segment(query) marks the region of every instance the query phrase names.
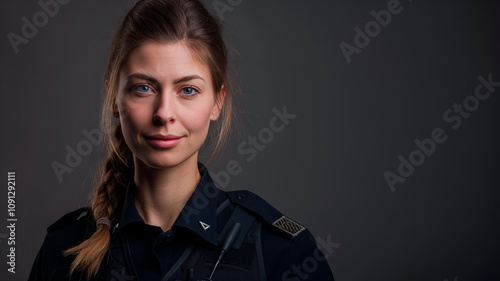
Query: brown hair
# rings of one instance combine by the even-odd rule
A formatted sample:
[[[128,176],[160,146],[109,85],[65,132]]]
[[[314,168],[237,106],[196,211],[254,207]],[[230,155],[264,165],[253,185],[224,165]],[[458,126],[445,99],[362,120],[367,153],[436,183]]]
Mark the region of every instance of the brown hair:
[[[151,41],[162,43],[174,43],[181,42],[190,48],[193,54],[209,68],[212,79],[216,101],[221,110],[221,114],[217,122],[213,123],[210,134],[217,140],[213,145],[212,156],[222,147],[228,136],[233,112],[231,92],[229,87],[227,53],[225,44],[222,38],[220,22],[207,11],[201,2],[194,0],[139,0],[131,10],[127,13],[114,38],[105,76],[107,91],[102,112],[102,124],[106,137],[108,156],[101,173],[101,180],[93,192],[91,208],[94,219],[105,217],[116,221],[117,209],[123,200],[128,181],[134,170],[133,155],[124,140],[119,121],[116,125],[112,119],[112,107],[118,93],[119,72],[127,60],[130,53],[144,42]],[[96,275],[109,247],[110,237],[110,231],[106,225],[98,225],[95,233],[80,244],[65,251],[65,255],[76,255],[71,268],[71,272],[78,270],[85,272],[88,278]],[[224,104],[220,104],[221,98],[221,90],[225,88]]]

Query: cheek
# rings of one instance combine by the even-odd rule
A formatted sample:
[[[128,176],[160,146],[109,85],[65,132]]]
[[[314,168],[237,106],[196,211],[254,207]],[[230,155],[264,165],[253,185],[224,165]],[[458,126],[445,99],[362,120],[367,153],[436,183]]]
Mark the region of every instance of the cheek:
[[[204,131],[207,131],[210,123],[210,118],[212,107],[204,105],[205,106],[197,106],[193,108],[186,108],[186,111],[182,113],[182,118],[184,122],[185,127],[193,133]]]
[[[136,104],[123,102],[118,105],[120,116],[120,120],[124,133],[132,132],[138,130],[151,120],[148,119],[150,115],[147,106]]]

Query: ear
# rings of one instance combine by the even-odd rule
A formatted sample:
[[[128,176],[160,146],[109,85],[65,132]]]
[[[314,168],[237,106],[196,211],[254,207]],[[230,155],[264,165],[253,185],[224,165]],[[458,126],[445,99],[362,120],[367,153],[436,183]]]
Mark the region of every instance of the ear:
[[[112,109],[112,114],[115,116],[113,117],[119,118],[119,113],[118,109],[116,105],[116,98],[113,102]],[[107,80],[105,81],[106,87],[106,91],[108,94],[109,90],[109,81]]]
[[[118,109],[116,105],[116,100],[114,100],[112,110],[112,114],[113,112],[114,117],[119,118],[119,113]]]
[[[222,105],[224,104],[224,100],[226,95],[226,89],[225,85],[222,85],[221,89],[218,96],[217,96],[214,107],[212,110],[210,118],[211,121],[213,121],[217,120],[220,114],[222,109]]]

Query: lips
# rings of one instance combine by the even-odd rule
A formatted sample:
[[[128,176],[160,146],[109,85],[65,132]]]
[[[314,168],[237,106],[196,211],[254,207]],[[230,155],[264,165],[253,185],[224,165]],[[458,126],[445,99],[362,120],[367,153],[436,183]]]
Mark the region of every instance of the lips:
[[[181,136],[172,135],[170,134],[166,135],[156,134],[158,135],[149,136],[145,136],[145,139],[149,142],[152,147],[159,149],[165,149],[174,147],[181,141],[183,137]]]

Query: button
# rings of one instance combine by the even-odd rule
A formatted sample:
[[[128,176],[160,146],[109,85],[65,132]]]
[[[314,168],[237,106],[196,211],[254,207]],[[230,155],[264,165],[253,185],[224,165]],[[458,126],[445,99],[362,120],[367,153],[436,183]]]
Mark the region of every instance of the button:
[[[172,230],[170,230],[162,234],[163,238],[163,241],[166,242],[170,242],[174,240],[175,239],[175,235]]]

